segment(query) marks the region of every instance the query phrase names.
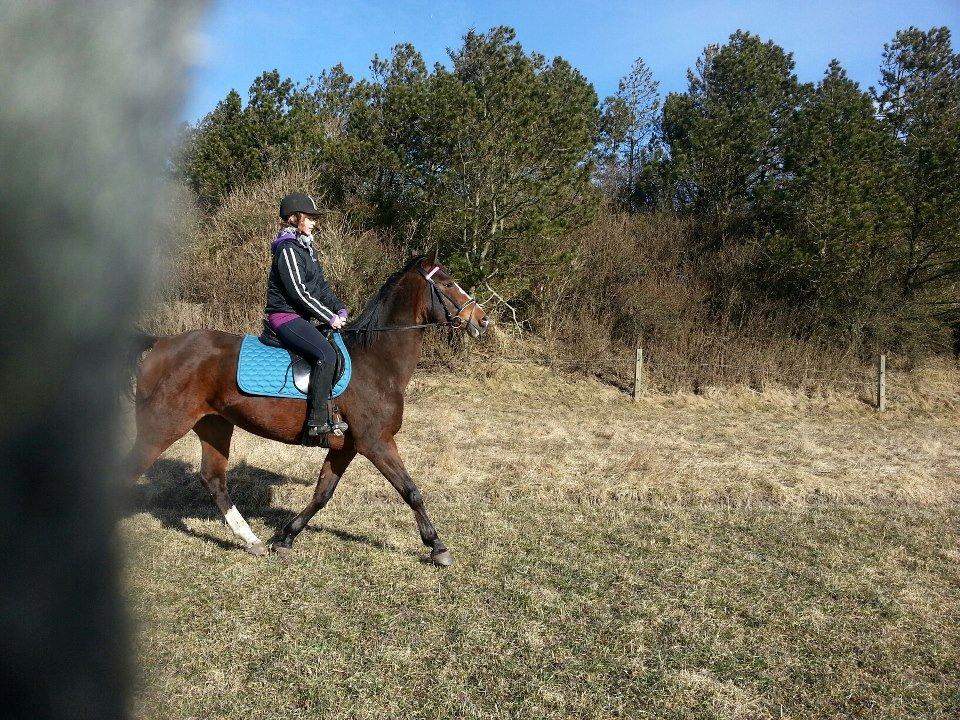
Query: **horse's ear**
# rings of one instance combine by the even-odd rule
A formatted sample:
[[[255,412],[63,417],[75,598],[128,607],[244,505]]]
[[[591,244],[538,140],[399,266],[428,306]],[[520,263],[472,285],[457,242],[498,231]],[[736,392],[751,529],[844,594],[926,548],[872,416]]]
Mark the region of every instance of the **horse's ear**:
[[[427,262],[432,266],[437,266],[437,249],[435,245],[434,247],[427,256]]]

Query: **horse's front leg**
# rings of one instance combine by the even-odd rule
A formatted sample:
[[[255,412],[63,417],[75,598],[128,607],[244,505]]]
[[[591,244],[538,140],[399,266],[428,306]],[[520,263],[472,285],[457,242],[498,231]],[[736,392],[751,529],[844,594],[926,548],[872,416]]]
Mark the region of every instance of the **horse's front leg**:
[[[328,503],[332,496],[340,479],[352,460],[357,455],[352,440],[348,434],[343,450],[330,450],[325,460],[312,498],[303,510],[286,525],[279,538],[272,546],[274,550],[280,553],[289,552],[296,537],[307,525],[314,515]]]
[[[404,466],[393,438],[389,438],[376,446],[366,455],[379,471],[384,475],[410,507],[414,513],[423,543],[431,549],[431,560],[435,565],[445,567],[453,564],[452,554],[441,540],[426,511],[421,493]]]

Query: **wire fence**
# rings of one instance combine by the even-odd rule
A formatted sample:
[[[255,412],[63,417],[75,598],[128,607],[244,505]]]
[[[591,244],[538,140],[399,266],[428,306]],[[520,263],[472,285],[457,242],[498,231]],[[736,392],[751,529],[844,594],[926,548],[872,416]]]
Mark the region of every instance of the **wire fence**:
[[[560,371],[592,376],[635,397],[646,390],[667,392],[686,389],[698,393],[712,386],[744,386],[760,392],[777,387],[815,393],[828,389],[859,394],[863,400],[884,410],[886,387],[886,355],[878,355],[872,364],[849,353],[819,352],[821,348],[784,345],[773,346],[762,340],[752,340],[736,334],[705,334],[698,330],[693,342],[677,342],[680,333],[664,337],[664,342],[636,348],[634,358],[629,346],[609,347],[591,353],[581,352],[579,357],[570,357],[576,345],[558,353],[565,343],[546,343],[540,352],[535,352],[532,345],[510,343],[488,354],[485,362],[547,367]],[[420,367],[454,370],[476,362],[478,348],[453,350],[433,345],[422,359]],[[817,359],[835,363],[832,367]]]
[[[820,367],[805,364],[787,368],[747,363],[678,361],[668,355],[651,354],[645,351],[640,361],[630,358],[626,351],[582,360],[544,356],[511,357],[505,354],[490,356],[488,362],[524,366],[548,367],[558,371],[592,376],[635,397],[650,391],[667,391],[685,388],[698,392],[711,385],[744,385],[760,392],[770,389],[772,385],[809,392],[822,388],[855,393],[882,410],[885,405],[886,385],[885,356],[878,357],[875,365],[844,369]],[[421,360],[421,367],[434,370],[457,369],[459,356],[455,353],[451,355],[429,355]]]
[[[787,384],[796,384],[799,375],[800,382],[828,382],[833,385],[844,384],[855,386],[872,383],[873,379],[867,370],[861,373],[852,373],[847,370],[837,370],[809,367],[796,368],[792,372],[787,373],[770,368],[736,364],[718,363],[674,363],[658,362],[653,358],[649,364],[658,368],[669,368],[689,371],[694,368],[711,368],[721,370],[735,370],[741,372],[752,373],[764,378],[775,378]]]
[[[643,392],[648,377],[652,374],[671,370],[681,372],[687,376],[697,377],[711,371],[715,373],[736,373],[748,376],[753,383],[762,385],[775,380],[786,386],[801,389],[819,385],[826,385],[832,388],[854,390],[865,395],[882,411],[886,409],[886,354],[880,354],[874,366],[868,367],[863,366],[857,370],[818,367],[802,365],[785,371],[770,367],[724,362],[674,362],[660,361],[656,358],[644,358],[642,348],[637,348],[632,393],[635,399]]]

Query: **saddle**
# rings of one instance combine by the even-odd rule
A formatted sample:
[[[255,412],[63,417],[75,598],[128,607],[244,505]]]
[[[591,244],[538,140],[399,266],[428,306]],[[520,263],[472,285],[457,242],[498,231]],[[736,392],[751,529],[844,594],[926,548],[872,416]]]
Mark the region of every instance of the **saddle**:
[[[305,400],[307,396],[310,362],[278,345],[275,337],[246,335],[241,342],[236,375],[238,388],[247,395],[287,398]],[[331,397],[337,397],[347,389],[352,375],[352,362],[346,346],[339,332],[332,332],[332,343],[338,354],[335,382]]]
[[[295,387],[306,396],[308,390],[311,367],[311,363],[297,354],[283,346],[274,330],[264,320],[262,333],[256,338],[264,345],[281,349],[289,355],[292,379]],[[343,392],[346,386],[338,390],[339,382],[343,377],[346,363],[344,356],[346,349],[342,344],[338,333],[331,329],[322,329],[321,331],[334,348],[336,352],[336,364],[334,370],[335,385],[331,397],[335,397]]]
[[[248,394],[303,399],[307,398],[311,368],[310,362],[282,345],[274,331],[265,322],[263,331],[259,337],[245,336],[242,343],[238,360],[237,381],[239,389]],[[333,375],[335,384],[327,401],[328,415],[335,426],[342,423],[342,416],[333,399],[342,393],[350,383],[351,365],[349,354],[339,333],[331,329],[323,332],[336,351],[336,362]],[[303,444],[339,449],[343,447],[344,436],[341,430],[320,436],[303,436]]]

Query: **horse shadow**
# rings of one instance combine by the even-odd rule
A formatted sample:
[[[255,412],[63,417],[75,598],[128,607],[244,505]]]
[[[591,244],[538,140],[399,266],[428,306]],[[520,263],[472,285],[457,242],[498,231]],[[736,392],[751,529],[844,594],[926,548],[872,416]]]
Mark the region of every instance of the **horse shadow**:
[[[245,547],[236,537],[229,540],[190,527],[187,520],[224,520],[197,472],[184,460],[160,458],[143,476],[149,483],[140,483],[133,487],[132,500],[128,505],[128,515],[144,513],[150,514],[165,528],[171,529],[193,538],[214,544],[224,549],[233,550]],[[273,532],[268,541],[277,540],[285,526],[295,515],[297,511],[271,506],[271,487],[294,483],[307,486],[311,483],[240,462],[228,470],[226,476],[231,498],[247,519],[259,519]],[[364,535],[331,528],[308,525],[304,530],[329,535],[342,541],[363,544],[380,549],[387,547],[384,543]]]

